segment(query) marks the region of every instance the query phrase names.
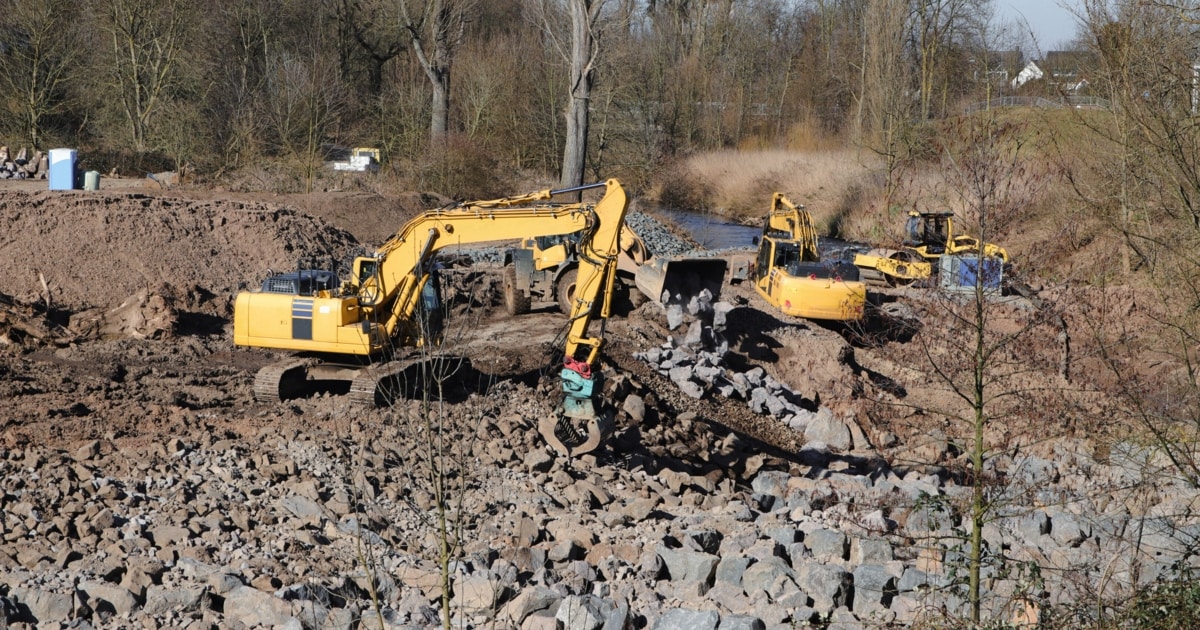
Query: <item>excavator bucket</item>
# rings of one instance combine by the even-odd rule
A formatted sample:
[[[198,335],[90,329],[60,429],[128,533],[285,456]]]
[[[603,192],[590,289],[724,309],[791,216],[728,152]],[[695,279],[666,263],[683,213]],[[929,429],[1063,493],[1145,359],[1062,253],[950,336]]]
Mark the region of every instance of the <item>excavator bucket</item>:
[[[686,304],[691,298],[706,289],[710,292],[714,302],[718,299],[725,280],[727,261],[722,258],[664,258],[654,259],[641,266],[635,274],[635,283],[639,291],[648,298],[664,305],[675,304]]]

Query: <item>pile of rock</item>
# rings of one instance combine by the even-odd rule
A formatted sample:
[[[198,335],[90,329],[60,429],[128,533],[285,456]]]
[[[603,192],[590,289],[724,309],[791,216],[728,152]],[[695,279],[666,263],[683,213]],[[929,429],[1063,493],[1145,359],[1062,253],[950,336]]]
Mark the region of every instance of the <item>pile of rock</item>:
[[[654,472],[599,465],[582,471],[523,441],[533,429],[515,415],[487,419],[477,433],[508,437],[477,441],[479,491],[463,496],[466,510],[475,514],[462,558],[452,565],[454,627],[591,630],[634,626],[654,629],[791,628],[821,623],[842,630],[965,614],[962,582],[967,520],[957,508],[970,492],[945,476],[897,470],[878,463],[856,468],[849,457],[791,471],[764,468],[746,488],[665,467]],[[439,626],[440,573],[420,551],[435,546],[427,524],[433,506],[396,466],[412,448],[389,434],[358,433],[350,440],[312,431],[302,435],[270,429],[251,439],[230,439],[213,430],[196,442],[177,440],[116,452],[108,442],[83,442],[71,453],[30,446],[0,455],[0,473],[6,481],[0,551],[0,620],[9,627],[352,628],[418,628]],[[1040,606],[1081,600],[1096,585],[1145,584],[1185,557],[1189,538],[1200,532],[1193,518],[1166,514],[1173,506],[1196,501],[1197,491],[1171,486],[1171,505],[1134,517],[1124,505],[1095,503],[1096,480],[1119,481],[1121,470],[1074,456],[1095,480],[1033,458],[1012,466],[1068,502],[1003,511],[985,527],[984,595],[989,618],[1028,621]],[[504,393],[532,401],[536,393],[518,388]]]
[[[19,150],[15,157],[10,156],[9,146],[0,146],[0,179],[46,179],[49,171],[47,156],[40,150],[35,151],[31,157],[27,148],[23,147]]]
[[[832,411],[816,402],[816,393],[805,396],[769,375],[761,366],[740,370],[732,369],[726,360],[730,345],[724,336],[727,315],[735,308],[728,302],[713,302],[710,294],[704,291],[684,303],[666,294],[663,298],[665,319],[669,330],[687,329],[684,335],[671,335],[661,346],[632,354],[635,358],[650,364],[659,374],[670,379],[684,395],[697,400],[713,395],[744,401],[754,413],[772,416],[791,429],[804,434],[807,442],[803,456],[818,456],[824,451],[845,452],[856,448],[869,448],[868,441],[860,426],[852,419],[837,419]]]

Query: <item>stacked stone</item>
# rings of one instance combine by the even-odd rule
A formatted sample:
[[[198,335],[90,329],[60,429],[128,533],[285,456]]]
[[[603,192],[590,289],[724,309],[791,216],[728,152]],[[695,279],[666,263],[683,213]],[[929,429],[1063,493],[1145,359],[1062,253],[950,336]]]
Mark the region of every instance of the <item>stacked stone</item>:
[[[15,157],[11,157],[8,146],[0,146],[0,179],[45,179],[48,174],[48,157],[41,151],[35,151],[31,159],[28,149],[24,147],[20,149]]]
[[[656,629],[781,628],[820,623],[842,629],[913,623],[925,617],[966,612],[961,587],[968,521],[959,510],[970,491],[943,475],[898,471],[879,464],[857,470],[832,460],[797,471],[761,470],[746,490],[666,467],[654,473],[599,466],[588,472],[568,467],[543,450],[501,452],[486,442],[474,454],[490,453],[494,469],[484,503],[468,507],[494,516],[479,523],[452,569],[454,627],[595,630],[635,626]],[[108,443],[86,442],[70,453],[32,446],[9,450],[0,464],[6,482],[0,550],[0,619],[9,627],[354,628],[419,628],[440,626],[438,569],[411,550],[430,543],[418,526],[431,506],[423,498],[403,499],[405,478],[388,472],[382,462],[401,456],[403,445],[379,439],[360,452],[370,484],[355,488],[345,444],[335,439],[264,434],[262,440],[211,437],[195,445],[175,439],[134,452],[112,451]],[[1172,498],[1137,516],[1107,492],[1098,484],[1121,481],[1128,469],[1072,456],[1091,476],[1036,457],[1013,463],[1012,472],[1059,496],[1058,505],[1005,510],[984,528],[989,558],[1009,557],[1006,568],[989,561],[982,574],[988,617],[1017,620],[1044,604],[1069,602],[1099,583],[1144,586],[1184,560],[1200,525],[1175,509],[1200,497],[1181,483],[1162,487]],[[515,418],[488,423],[480,432],[517,436],[530,429]],[[1021,569],[1038,565],[1040,576]]]

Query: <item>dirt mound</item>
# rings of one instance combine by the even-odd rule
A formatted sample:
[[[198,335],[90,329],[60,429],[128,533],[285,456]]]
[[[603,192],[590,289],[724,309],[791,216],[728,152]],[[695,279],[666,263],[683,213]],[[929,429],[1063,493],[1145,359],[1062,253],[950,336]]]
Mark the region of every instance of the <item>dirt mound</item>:
[[[344,257],[359,246],[352,234],[291,208],[261,202],[222,200],[193,200],[136,193],[91,193],[33,192],[6,190],[0,197],[0,223],[8,227],[0,237],[0,291],[25,299],[43,295],[37,273],[41,272],[49,284],[55,305],[74,309],[112,306],[143,290],[165,284],[189,290],[200,289],[219,297],[232,296],[240,286],[257,284],[268,269],[291,269],[301,256]]]

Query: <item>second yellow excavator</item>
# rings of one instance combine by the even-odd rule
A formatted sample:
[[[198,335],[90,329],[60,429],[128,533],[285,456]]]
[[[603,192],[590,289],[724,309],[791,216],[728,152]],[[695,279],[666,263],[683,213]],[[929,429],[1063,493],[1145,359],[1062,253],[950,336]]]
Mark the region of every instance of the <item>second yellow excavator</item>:
[[[800,205],[794,204],[784,194],[776,192],[773,196],[770,210],[765,222],[752,275],[756,291],[772,305],[787,315],[820,320],[850,321],[862,319],[866,300],[866,289],[855,266],[845,261],[822,261],[818,248],[818,238],[809,213]]]
[[[727,261],[720,257],[660,257],[653,254],[643,239],[626,224],[621,231],[617,264],[617,281],[614,285],[615,295],[626,296],[634,306],[644,299],[661,302],[665,293],[668,302],[676,299],[684,302],[692,295],[708,290],[713,301],[719,298],[727,270]],[[512,316],[530,312],[533,303],[555,301],[563,313],[569,312],[579,267],[578,234],[528,237],[504,253],[504,295],[507,312]]]

